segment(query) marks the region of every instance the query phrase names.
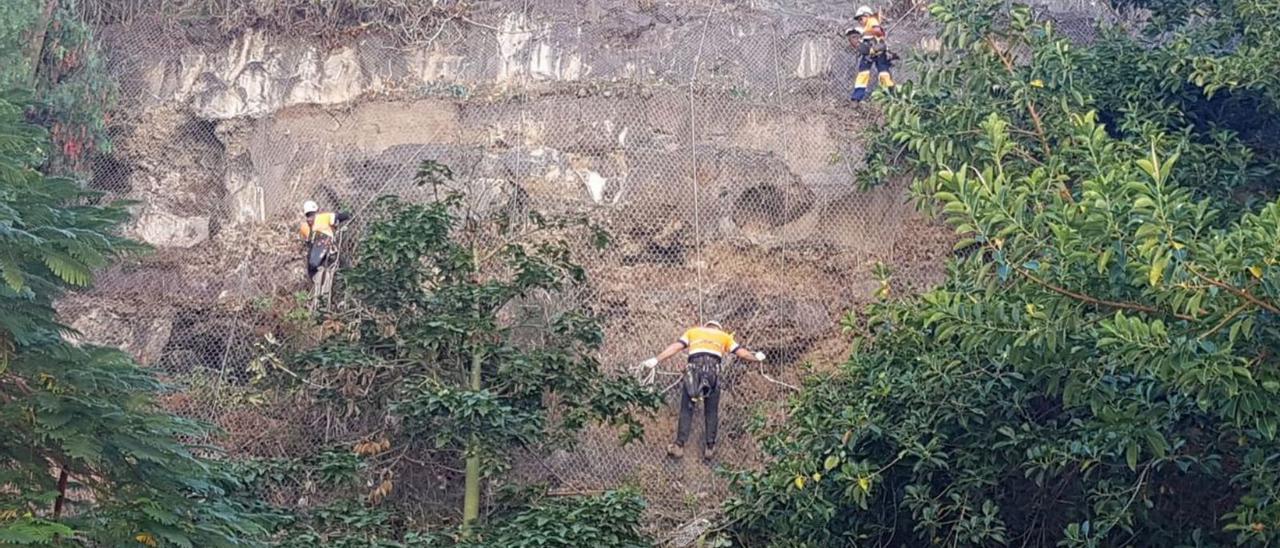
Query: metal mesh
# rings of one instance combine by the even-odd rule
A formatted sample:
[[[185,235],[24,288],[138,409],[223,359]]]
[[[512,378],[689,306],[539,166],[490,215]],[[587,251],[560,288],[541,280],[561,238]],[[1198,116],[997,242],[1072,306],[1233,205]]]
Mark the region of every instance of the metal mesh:
[[[720,462],[732,468],[758,466],[761,456],[745,426],[753,417],[781,421],[786,397],[807,363],[826,368],[842,359],[848,341],[837,330],[838,317],[870,300],[877,286],[870,267],[879,260],[891,267],[895,294],[914,293],[939,280],[951,240],[949,231],[916,215],[900,183],[861,193],[853,180],[865,134],[878,123],[873,107],[847,104],[854,59],[838,33],[852,7],[830,2],[680,2],[672,4],[548,1],[478,3],[468,22],[454,21],[431,44],[400,46],[370,35],[331,49],[248,31],[226,45],[159,17],[105,26],[98,31],[123,98],[112,114],[113,153],[95,159],[92,187],[141,202],[132,233],[158,246],[155,254],[104,273],[91,293],[68,297],[60,310],[88,339],[124,347],[180,389],[167,402],[177,411],[223,427],[220,443],[237,456],[291,456],[358,439],[361,432],[334,428],[332,418],[296,401],[263,401],[251,386],[251,361],[271,349],[264,335],[289,316],[290,294],[305,288],[294,230],[303,199],[360,213],[381,193],[427,200],[410,182],[418,161],[432,159],[450,165],[467,188],[472,206],[488,210],[526,203],[550,211],[587,213],[611,231],[613,246],[578,257],[589,270],[590,290],[575,297],[601,315],[608,331],[601,362],[617,373],[655,353],[700,319],[718,319],[745,344],[772,356],[766,366],[732,364],[721,409]],[[590,429],[572,450],[528,457],[515,468],[518,476],[550,480],[566,489],[597,490],[632,482],[643,489],[656,516],[682,522],[726,495],[726,481],[694,457],[670,462],[662,449],[673,437],[678,400],[670,390],[668,406],[648,422],[645,440],[620,448],[611,428]],[[929,35],[922,6],[889,7],[892,45],[905,53]],[[1067,28],[1088,39],[1092,22]],[[894,76],[911,78],[908,66]]]

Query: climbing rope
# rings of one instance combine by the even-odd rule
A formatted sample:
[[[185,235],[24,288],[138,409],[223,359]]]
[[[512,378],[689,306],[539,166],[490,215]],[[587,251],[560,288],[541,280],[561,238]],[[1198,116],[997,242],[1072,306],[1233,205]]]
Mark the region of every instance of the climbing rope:
[[[695,55],[688,88],[689,106],[689,139],[691,166],[690,173],[694,194],[694,208],[695,262],[698,320],[699,325],[706,321],[705,298],[705,280],[704,271],[706,264],[702,249],[701,187],[698,178],[697,148],[698,144],[696,130],[697,125],[695,87],[710,23],[717,13],[717,9],[711,7],[700,32],[698,49]],[[659,374],[666,376],[678,376],[682,374],[659,371],[640,365],[631,368],[632,375],[645,385],[651,385]],[[757,364],[759,373],[769,382],[797,391],[799,388],[775,379],[764,371],[763,364]],[[781,101],[780,66],[775,50],[775,96]],[[663,394],[681,383],[678,379],[662,389]],[[784,162],[787,157],[784,144]],[[730,355],[727,359],[732,360],[734,356]]]
[[[779,51],[780,47],[777,28],[778,23],[774,22],[772,26],[774,73],[774,83],[775,87],[774,100],[781,111],[785,106],[782,102],[782,81]],[[760,375],[769,382],[798,392],[799,388],[778,380],[765,372],[763,363],[759,362],[757,364]],[[788,140],[785,136],[780,139],[779,148],[783,156],[783,163],[789,165],[790,160]],[[781,237],[780,246],[785,254],[788,244],[786,237]]]
[[[715,8],[710,8],[708,15],[704,20],[704,24],[701,30],[698,49],[694,59],[689,85],[689,122],[691,169],[691,176],[694,192],[694,201],[695,262],[698,315],[698,324],[706,321],[704,302],[704,287],[703,270],[705,266],[702,250],[700,203],[700,187],[697,171],[697,153],[696,114],[694,90],[709,24],[716,12]]]

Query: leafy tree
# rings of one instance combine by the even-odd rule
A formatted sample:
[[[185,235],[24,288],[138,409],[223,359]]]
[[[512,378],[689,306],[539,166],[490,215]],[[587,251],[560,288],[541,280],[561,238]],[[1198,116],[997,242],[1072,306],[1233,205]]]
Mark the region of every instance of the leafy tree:
[[[87,161],[94,152],[108,152],[111,146],[106,131],[107,109],[116,96],[115,84],[108,76],[104,62],[96,47],[91,29],[80,17],[78,0],[8,0],[0,4],[0,89],[20,88],[34,90],[38,100],[28,105],[30,118],[50,131],[53,148],[46,159],[46,171],[84,173],[88,167]]]
[[[92,270],[106,265],[114,257],[140,250],[139,246],[114,234],[126,215],[121,205],[102,206],[86,205],[94,196],[69,179],[46,176],[37,169],[47,158],[48,134],[24,121],[23,104],[0,99],[0,270],[0,432],[0,545],[46,544],[57,538],[111,546],[131,543],[215,546],[242,545],[264,532],[248,506],[228,495],[239,484],[219,463],[197,457],[178,439],[204,435],[202,427],[158,409],[154,397],[164,389],[155,378],[118,350],[87,345],[75,346],[63,339],[70,329],[56,322],[52,302],[68,288],[89,285]]]
[[[573,300],[586,281],[583,269],[572,261],[571,245],[602,237],[573,219],[549,219],[535,213],[481,215],[468,211],[460,194],[444,190],[453,178],[449,168],[428,160],[419,167],[417,182],[435,189],[438,199],[424,205],[386,196],[373,203],[354,267],[343,274],[347,297],[340,304],[334,332],[326,341],[279,364],[295,375],[280,377],[313,394],[322,405],[360,418],[366,425],[359,451],[386,455],[413,455],[417,462],[465,461],[462,522],[469,527],[480,517],[481,481],[505,471],[511,451],[572,442],[575,433],[596,420],[623,427],[625,441],[642,433],[635,413],[658,407],[661,396],[627,378],[611,378],[602,371],[596,355],[604,337],[597,320]],[[370,474],[392,478],[408,461],[392,457]],[[396,487],[389,478],[370,496],[378,501]]]
[[[1180,64],[1189,23],[1161,20],[1164,42],[1143,44],[1115,34],[1090,47],[1069,44],[1024,6],[1008,10],[1001,2],[943,0],[931,9],[942,26],[943,52],[919,60],[927,68],[896,97],[883,97],[888,125],[874,147],[869,174],[911,173],[919,200],[954,226],[968,255],[950,265],[946,283],[921,297],[871,306],[851,359],[836,372],[811,379],[794,401],[787,429],[767,436],[764,445],[775,461],[764,471],[736,476],[737,496],[727,507],[731,532],[744,544],[897,546],[902,544],[1116,546],[1130,545],[1187,546],[1276,542],[1279,525],[1280,373],[1273,366],[1280,343],[1280,202],[1254,206],[1232,198],[1248,186],[1268,192],[1272,152],[1236,123],[1275,124],[1274,110],[1238,111],[1239,105],[1272,102],[1274,71],[1253,80],[1237,79],[1235,55],[1268,63],[1278,34],[1235,17],[1274,17],[1280,4],[1224,1],[1213,5],[1221,26],[1244,30],[1231,50],[1200,49],[1203,60]],[[902,154],[899,167],[879,162]],[[1218,77],[1199,80],[1205,65]]]
[[[33,29],[39,28],[40,4],[37,0],[15,0],[0,4],[0,45],[0,83],[0,87],[7,89],[14,87],[28,87],[34,74],[35,56],[33,42],[37,39],[31,35]]]

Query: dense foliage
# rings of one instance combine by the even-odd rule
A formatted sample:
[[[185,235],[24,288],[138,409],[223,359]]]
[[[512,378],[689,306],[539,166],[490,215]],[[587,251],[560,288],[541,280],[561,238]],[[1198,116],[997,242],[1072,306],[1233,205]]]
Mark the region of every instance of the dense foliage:
[[[873,148],[870,175],[909,170],[919,199],[957,228],[966,257],[951,265],[947,282],[918,298],[873,305],[862,319],[870,331],[839,371],[808,380],[786,429],[766,437],[765,447],[775,460],[766,471],[737,476],[737,498],[727,506],[731,534],[744,545],[877,545],[1192,546],[1275,542],[1280,536],[1280,440],[1280,373],[1274,366],[1280,341],[1280,203],[1273,202],[1275,112],[1279,3],[1229,0],[1153,5],[1153,43],[1111,32],[1089,46],[1069,44],[1022,6],[1010,10],[1001,2],[943,0],[931,9],[942,28],[943,52],[923,59],[920,80],[883,99],[888,125]],[[903,166],[882,163],[900,155]]]
[[[91,30],[78,16],[78,0],[10,0],[0,5],[0,89],[21,88],[34,90],[37,100],[29,105],[29,118],[49,131],[53,147],[46,157],[45,171],[84,173],[88,171],[88,161],[95,152],[110,151],[106,110],[114,99],[116,87],[107,75],[105,64],[94,43]]]
[[[468,536],[446,529],[422,530],[407,523],[404,514],[392,506],[368,505],[349,499],[343,499],[312,509],[305,513],[285,516],[275,546],[305,548],[320,546],[343,548],[476,548],[488,547],[519,548],[565,548],[579,546],[603,546],[625,548],[640,548],[652,545],[641,531],[640,521],[645,504],[637,493],[625,490],[608,492],[595,496],[576,496],[527,500],[505,512],[492,516],[488,524],[471,530]],[[264,484],[269,490],[277,487],[269,482]],[[305,468],[310,463],[298,463]]]
[[[549,497],[540,495],[537,486],[530,486],[506,495],[486,525],[465,536],[441,524],[416,523],[397,505],[373,504],[351,497],[340,497],[300,512],[281,512],[276,515],[277,539],[273,545],[298,548],[318,546],[346,547],[417,548],[440,547],[477,548],[482,546],[533,547],[593,546],[640,547],[649,545],[639,528],[645,501],[636,493],[628,490],[607,492],[596,496]],[[344,448],[335,448],[299,458],[246,460],[235,464],[235,473],[244,483],[248,492],[264,500],[295,491],[306,485],[312,493],[335,493],[358,492],[370,468],[376,467],[376,460]]]
[[[318,319],[329,333],[320,344],[299,351],[263,371],[286,371],[263,379],[306,393],[316,405],[349,418],[356,453],[370,457],[361,477],[371,478],[372,491],[356,492],[369,503],[389,506],[378,513],[393,516],[394,542],[405,542],[414,531],[457,525],[456,513],[442,512],[428,523],[409,524],[411,514],[397,509],[418,504],[433,506],[454,503],[463,495],[462,521],[473,529],[468,542],[493,534],[507,539],[523,530],[530,546],[540,545],[534,539],[563,537],[558,527],[586,527],[606,536],[623,534],[606,523],[567,524],[540,518],[543,534],[532,528],[478,527],[470,522],[481,516],[481,480],[497,478],[507,470],[513,453],[573,442],[575,432],[599,420],[622,428],[624,442],[642,434],[635,413],[658,407],[661,396],[627,378],[610,378],[595,357],[604,335],[596,319],[569,297],[585,279],[583,269],[571,260],[571,241],[594,241],[600,235],[576,220],[546,218],[532,211],[510,216],[506,210],[481,215],[465,205],[463,196],[444,189],[454,184],[448,167],[429,161],[419,166],[418,182],[436,189],[438,199],[421,205],[386,196],[371,205],[354,266],[341,274],[345,297]],[[638,518],[639,510],[623,503],[630,498],[611,495],[599,500],[586,499],[573,515],[618,518],[618,513],[635,515],[617,522],[624,529]],[[300,524],[323,531],[330,530],[314,512],[304,512]],[[433,478],[429,491],[418,483],[401,483],[400,477]],[[495,512],[529,506],[517,500],[488,508]],[[553,515],[558,505],[544,507]]]
[[[641,532],[640,519],[645,506],[643,499],[635,492],[624,490],[609,492],[593,497],[570,497],[562,499],[544,499],[536,501],[499,521],[478,541],[467,545],[519,548],[540,548],[582,546],[594,546],[620,548],[642,548],[652,545]]]
[[[203,428],[160,410],[154,400],[164,387],[119,350],[69,343],[63,336],[71,330],[56,321],[52,303],[67,288],[89,285],[93,269],[106,265],[112,258],[141,248],[113,234],[126,216],[123,207],[84,205],[91,196],[72,180],[47,176],[38,171],[48,152],[48,134],[24,121],[24,105],[0,99],[0,270],[0,432],[0,545],[46,544],[57,538],[114,546],[130,543],[217,546],[241,544],[264,532],[248,507],[229,495],[239,484],[220,464],[197,457],[178,439],[203,435]]]

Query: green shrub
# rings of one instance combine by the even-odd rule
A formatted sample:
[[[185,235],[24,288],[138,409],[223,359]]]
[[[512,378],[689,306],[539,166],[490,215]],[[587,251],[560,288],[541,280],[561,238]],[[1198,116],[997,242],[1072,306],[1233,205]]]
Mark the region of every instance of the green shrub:
[[[943,52],[921,58],[922,76],[894,96],[880,95],[888,123],[874,143],[868,173],[908,173],[921,204],[953,225],[968,256],[950,265],[947,282],[917,298],[878,304],[865,312],[869,333],[857,339],[852,357],[836,372],[812,378],[794,400],[788,425],[763,440],[773,461],[763,472],[740,473],[727,513],[731,535],[744,545],[1189,546],[1276,542],[1280,519],[1277,426],[1280,422],[1280,372],[1272,367],[1280,340],[1280,203],[1272,203],[1274,148],[1256,128],[1277,126],[1275,103],[1275,48],[1280,39],[1270,22],[1280,13],[1277,3],[1224,2],[1197,7],[1217,18],[1202,34],[1200,22],[1156,16],[1166,42],[1151,43],[1115,34],[1090,47],[1069,44],[1023,7],[945,0],[931,9],[942,28]],[[902,157],[898,166],[880,160]]]

